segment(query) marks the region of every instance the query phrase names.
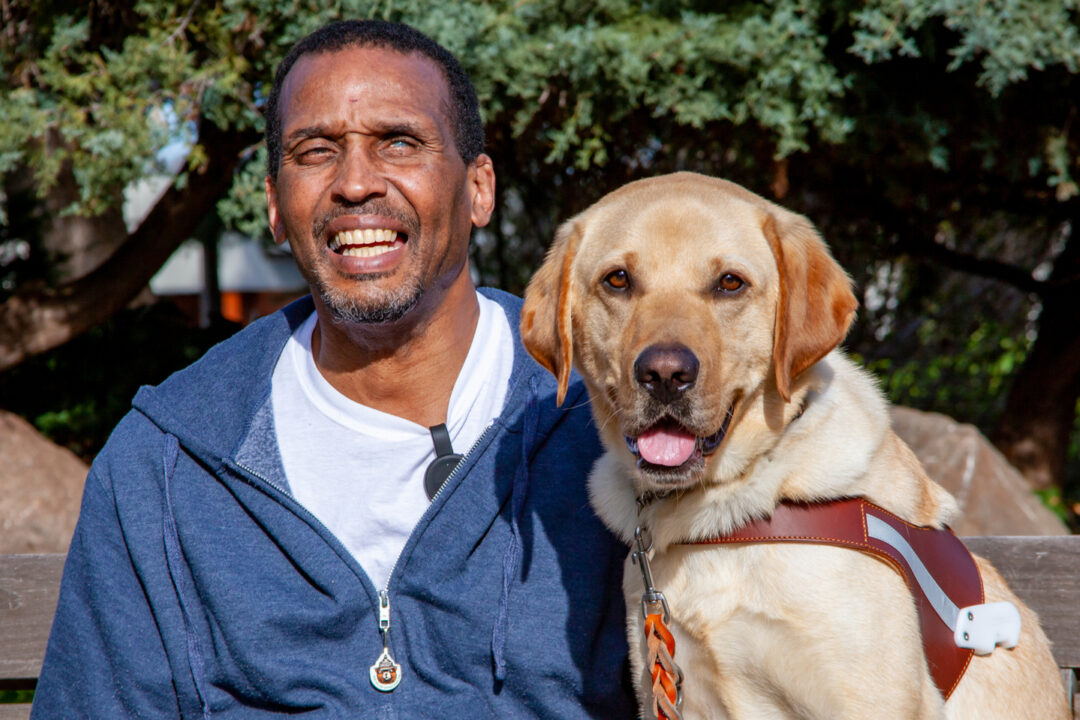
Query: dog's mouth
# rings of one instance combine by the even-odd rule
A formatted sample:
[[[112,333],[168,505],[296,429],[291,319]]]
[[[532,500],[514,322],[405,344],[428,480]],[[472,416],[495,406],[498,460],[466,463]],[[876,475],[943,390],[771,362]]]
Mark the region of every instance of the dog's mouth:
[[[704,459],[715,452],[723,442],[734,414],[736,404],[732,403],[718,431],[708,436],[697,435],[673,418],[666,416],[648,427],[636,436],[624,435],[627,447],[637,460],[637,467],[661,478],[668,475],[675,481],[688,471],[704,465]]]

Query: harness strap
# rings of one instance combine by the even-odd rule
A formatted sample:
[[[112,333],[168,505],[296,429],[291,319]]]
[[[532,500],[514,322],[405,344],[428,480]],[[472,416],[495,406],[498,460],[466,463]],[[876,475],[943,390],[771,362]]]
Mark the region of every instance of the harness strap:
[[[861,551],[889,564],[905,579],[917,606],[924,652],[932,678],[947,701],[965,672],[973,653],[971,649],[958,647],[954,639],[958,608],[982,604],[984,600],[981,578],[971,554],[951,530],[915,526],[860,497],[820,503],[781,502],[770,518],[754,521],[724,536],[686,543],[690,545],[794,542],[842,546]]]

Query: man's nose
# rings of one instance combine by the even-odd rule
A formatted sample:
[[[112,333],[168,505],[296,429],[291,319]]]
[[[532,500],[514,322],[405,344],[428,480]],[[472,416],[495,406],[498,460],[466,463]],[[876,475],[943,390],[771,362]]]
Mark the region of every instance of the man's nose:
[[[333,190],[336,200],[350,204],[360,203],[369,198],[384,196],[388,190],[386,179],[380,170],[377,158],[372,157],[366,148],[354,146],[347,146],[342,154]]]

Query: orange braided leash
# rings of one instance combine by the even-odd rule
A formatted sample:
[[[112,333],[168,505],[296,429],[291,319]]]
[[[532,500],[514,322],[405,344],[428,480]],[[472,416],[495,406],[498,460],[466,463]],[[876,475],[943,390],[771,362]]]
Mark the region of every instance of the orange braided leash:
[[[653,701],[653,710],[658,720],[676,720],[681,717],[677,708],[678,694],[678,683],[681,679],[679,670],[673,660],[675,645],[674,637],[664,622],[662,615],[658,613],[653,613],[646,616],[644,627],[648,649],[647,662],[651,670]]]
[[[642,607],[647,653],[647,663],[652,677],[653,711],[658,720],[683,720],[679,708],[682,701],[681,693],[682,673],[674,660],[675,644],[673,635],[668,627],[669,611],[665,597],[653,584],[648,556],[652,544],[647,532],[640,527],[635,532],[636,550],[631,553],[631,560],[640,567],[644,588]]]

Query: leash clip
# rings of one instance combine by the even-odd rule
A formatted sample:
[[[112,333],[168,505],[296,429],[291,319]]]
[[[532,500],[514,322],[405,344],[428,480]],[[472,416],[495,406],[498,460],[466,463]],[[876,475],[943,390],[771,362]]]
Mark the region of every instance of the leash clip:
[[[648,651],[647,662],[652,679],[653,710],[658,720],[682,720],[681,710],[683,673],[674,660],[675,643],[673,635],[667,625],[670,620],[669,606],[665,597],[654,585],[648,555],[653,547],[652,535],[642,526],[638,526],[634,532],[635,549],[630,556],[641,572],[644,588],[641,603],[646,644]]]
[[[653,614],[659,614],[665,623],[669,622],[670,614],[665,595],[654,586],[648,558],[648,553],[652,550],[653,544],[651,534],[640,525],[634,532],[636,550],[630,554],[632,561],[637,564],[641,572],[644,588],[641,602],[643,617]]]

